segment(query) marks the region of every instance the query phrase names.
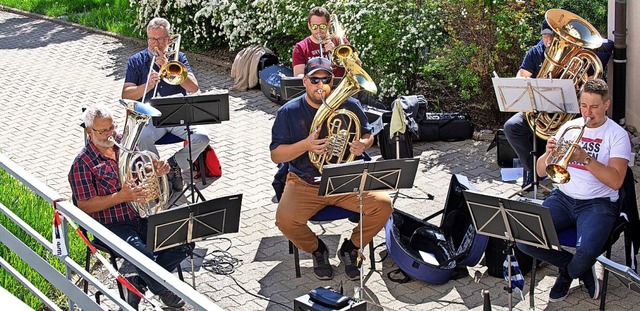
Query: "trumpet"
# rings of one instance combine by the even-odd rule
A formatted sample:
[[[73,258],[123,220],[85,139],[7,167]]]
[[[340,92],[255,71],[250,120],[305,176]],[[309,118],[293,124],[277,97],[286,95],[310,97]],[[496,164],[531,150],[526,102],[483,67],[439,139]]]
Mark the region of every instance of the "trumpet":
[[[151,62],[143,95],[142,102],[144,102],[148,89],[148,83],[157,57],[162,53],[165,57],[169,58],[173,57],[173,60],[167,61],[158,71],[161,79],[166,83],[172,85],[178,85],[182,83],[187,79],[188,71],[185,65],[179,61],[179,52],[181,39],[181,35],[175,34],[170,37],[167,47],[167,51],[161,53],[156,47],[153,52],[153,56]],[[154,92],[152,98],[156,97],[157,89],[157,84],[154,88]]]
[[[547,158],[545,162],[546,166],[545,170],[550,179],[554,182],[562,184],[569,182],[570,178],[570,174],[567,170],[570,158],[575,150],[575,145],[579,142],[583,135],[588,122],[591,120],[587,117],[583,126],[574,125],[566,128],[556,143],[556,145]],[[579,135],[573,140],[566,140],[564,137],[568,131],[580,129]]]

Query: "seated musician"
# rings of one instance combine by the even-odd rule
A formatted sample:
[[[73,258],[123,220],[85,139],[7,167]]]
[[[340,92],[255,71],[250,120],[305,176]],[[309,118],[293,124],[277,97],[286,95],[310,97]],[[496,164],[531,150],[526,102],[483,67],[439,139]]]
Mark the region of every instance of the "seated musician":
[[[185,54],[178,51],[178,61],[184,65],[188,72],[186,79],[178,85],[171,85],[161,79],[158,70],[169,61],[166,54],[170,40],[170,23],[164,18],[156,17],[149,22],[147,28],[147,48],[133,55],[128,61],[125,80],[122,91],[122,98],[139,101],[152,99],[153,95],[164,97],[179,94],[196,93],[199,89],[198,81],[193,73]],[[190,126],[191,155],[189,155],[189,146],[184,146],[167,160],[172,169],[168,176],[174,190],[179,191],[183,189],[183,180],[181,172],[190,170],[189,159],[196,159],[201,152],[206,148],[210,141],[206,129],[202,126]],[[188,137],[185,126],[157,128],[150,121],[141,134],[138,145],[141,150],[148,150],[159,156],[155,143],[166,134],[170,133],[186,141]],[[151,64],[154,54],[156,54],[155,63]]]
[[[79,208],[84,211],[132,246],[167,270],[172,271],[191,253],[194,244],[179,246],[155,253],[146,250],[147,222],[146,218],[140,218],[134,210],[130,202],[144,202],[149,192],[131,182],[121,184],[119,177],[118,162],[118,147],[108,138],[113,137],[120,141],[122,135],[116,135],[112,111],[104,105],[97,104],[86,109],[84,117],[85,129],[89,142],[73,161],[68,177],[74,200]],[[147,275],[141,270],[136,268],[138,275],[127,279],[143,293],[146,285],[151,292],[159,296],[163,303],[170,307],[179,308],[186,304],[183,300],[157,281]],[[171,168],[166,162],[158,160],[153,163],[157,173],[161,175],[167,174]],[[140,298],[130,293],[126,301],[137,310]]]
[[[276,163],[288,162],[290,167],[285,187],[276,212],[276,224],[285,236],[300,249],[312,254],[315,275],[318,279],[327,280],[333,278],[334,273],[329,261],[329,251],[325,243],[317,237],[307,224],[308,220],[327,205],[335,205],[351,211],[358,212],[360,203],[355,193],[328,197],[318,196],[319,184],[314,178],[321,176],[319,170],[310,162],[308,151],[320,156],[326,152],[329,139],[318,137],[319,130],[309,133],[316,112],[323,102],[322,98],[327,98],[331,91],[330,86],[333,82],[333,72],[330,61],[325,58],[313,58],[305,65],[303,83],[307,93],[290,101],[278,109],[272,131],[272,140],[270,146],[272,160]],[[392,213],[390,197],[386,193],[376,192],[368,192],[363,194],[362,244],[367,245],[381,229]],[[349,152],[360,157],[373,143],[370,126],[359,102],[352,98],[347,98],[340,107],[350,110],[356,114],[361,126],[361,138],[349,143]],[[345,239],[338,251],[338,255],[344,264],[347,278],[354,280],[358,278],[360,273],[357,265],[358,249],[364,245],[360,245],[360,229],[359,225],[353,229],[349,239]]]
[[[311,34],[295,44],[292,55],[293,76],[303,76],[306,64],[311,58],[318,57],[326,57],[328,60],[332,54],[334,49],[341,44],[350,44],[346,37],[340,38],[329,32],[332,24],[331,15],[329,11],[322,7],[314,7],[308,12],[307,27]],[[364,105],[389,110],[390,108],[379,100],[370,92],[363,90],[353,96],[357,99]],[[334,77],[343,77],[345,73],[345,69],[332,63],[332,68]],[[359,59],[357,64],[361,64]]]
[[[572,125],[584,126],[585,118],[589,118],[583,134],[572,155],[567,169],[570,175],[570,181],[557,187],[542,204],[550,209],[556,232],[575,226],[577,231],[577,242],[575,254],[562,250],[547,250],[518,243],[517,247],[526,253],[540,260],[549,262],[559,268],[559,273],[554,285],[550,290],[549,302],[561,301],[566,298],[573,279],[580,278],[592,299],[597,299],[599,295],[599,285],[594,265],[614,226],[619,213],[617,201],[619,197],[618,191],[622,186],[626,173],[631,151],[630,141],[627,132],[619,125],[604,115],[611,104],[607,85],[602,79],[588,80],[582,87],[579,96],[581,117],[568,122],[561,127],[556,135],[561,135],[565,128]],[[537,173],[541,176],[546,176],[545,162],[554,148],[559,137],[552,137],[547,141],[546,151],[536,162]],[[574,130],[567,132],[565,139],[574,140],[579,131]]]

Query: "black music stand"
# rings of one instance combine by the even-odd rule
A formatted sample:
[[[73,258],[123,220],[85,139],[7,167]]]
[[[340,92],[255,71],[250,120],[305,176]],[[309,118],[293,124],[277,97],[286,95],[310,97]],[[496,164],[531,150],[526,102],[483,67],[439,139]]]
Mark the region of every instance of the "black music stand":
[[[191,134],[190,125],[196,125],[215,124],[229,120],[229,93],[219,94],[195,95],[175,97],[151,98],[151,105],[163,114],[159,117],[152,117],[153,125],[159,128],[166,127],[186,126],[188,145],[190,169],[190,182],[174,200],[169,206],[173,206],[177,201],[187,190],[191,190],[191,200],[193,204],[198,199],[194,196],[197,192],[199,200],[200,198],[203,202],[205,199],[201,192],[196,188],[193,178],[193,163],[191,145]]]
[[[511,260],[516,242],[547,249],[560,250],[560,245],[549,209],[537,204],[525,201],[518,201],[487,195],[477,192],[465,190],[464,195],[470,211],[473,223],[477,233],[501,239],[508,241],[507,251],[508,261],[508,283],[505,289],[509,294],[509,310],[512,310]]]
[[[303,95],[306,91],[302,81],[302,76],[298,77],[282,77],[280,81],[283,96],[286,102],[296,97]],[[334,77],[332,88],[335,88],[342,81],[342,77]]]
[[[536,165],[538,154],[536,141],[537,120],[540,112],[548,112],[579,113],[580,112],[574,84],[572,79],[546,79],[502,78],[494,77],[492,80],[500,110],[503,112],[531,112],[536,120],[533,124],[532,147],[531,155],[533,160],[532,175],[533,173],[533,182],[510,196],[512,197],[525,191],[531,187],[534,187],[533,198],[537,199],[537,189],[539,185],[536,169]]]
[[[636,292],[640,293],[640,276],[631,268],[625,265],[620,264],[613,261],[609,259],[602,255],[600,255],[597,259],[604,267],[606,269],[613,273],[626,287]]]
[[[242,193],[189,205],[183,207],[166,210],[148,217],[147,240],[147,251],[158,251],[177,246],[206,239],[210,237],[226,233],[235,233],[239,231],[239,226],[242,198]],[[195,272],[192,252],[191,261],[192,283],[195,289]]]
[[[402,188],[412,188],[420,158],[402,158],[404,159],[385,160],[373,162],[355,161],[342,164],[330,165],[324,165],[318,195],[323,196],[330,196],[351,193],[356,193],[360,203],[359,207],[360,213],[359,223],[360,231],[360,246],[358,252],[358,257],[361,263],[364,257],[363,253],[362,230],[363,212],[362,193],[366,191],[395,191]],[[356,289],[355,295],[356,300],[362,299],[363,285],[363,270],[360,266],[360,287]]]

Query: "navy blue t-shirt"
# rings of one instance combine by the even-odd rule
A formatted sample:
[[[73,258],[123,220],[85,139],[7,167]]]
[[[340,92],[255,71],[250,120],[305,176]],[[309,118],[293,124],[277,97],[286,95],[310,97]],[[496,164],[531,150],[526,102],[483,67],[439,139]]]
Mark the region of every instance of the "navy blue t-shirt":
[[[147,48],[133,55],[128,61],[126,73],[125,82],[133,83],[136,85],[141,85],[146,83],[151,63],[152,56],[149,53]],[[156,86],[157,90],[156,95],[161,97],[179,94],[187,95],[187,93],[185,89],[179,85],[172,85],[160,80]],[[178,60],[186,66],[188,72],[192,73],[192,70],[185,54],[181,52],[179,52]],[[150,100],[153,95],[154,89],[149,89],[145,97],[145,101]],[[159,71],[159,66],[154,63],[154,70]],[[136,100],[141,101],[142,97]],[[169,60],[173,60],[173,55]]]
[[[542,40],[540,40],[537,45],[530,48],[527,52],[520,67],[520,68],[528,71],[532,73],[531,78],[537,78],[540,68],[544,60],[544,53],[546,48]]]
[[[280,144],[293,144],[305,139],[309,136],[312,122],[318,109],[314,108],[306,102],[304,94],[291,100],[278,109],[272,130],[272,140],[270,146],[270,150],[275,150]],[[312,183],[315,177],[321,176],[316,167],[311,163],[307,151],[295,159],[289,162],[289,170],[308,182]],[[371,127],[359,101],[351,97],[346,100],[342,104],[338,109],[347,109],[355,113],[360,122],[361,128],[361,135],[367,133],[371,133]]]

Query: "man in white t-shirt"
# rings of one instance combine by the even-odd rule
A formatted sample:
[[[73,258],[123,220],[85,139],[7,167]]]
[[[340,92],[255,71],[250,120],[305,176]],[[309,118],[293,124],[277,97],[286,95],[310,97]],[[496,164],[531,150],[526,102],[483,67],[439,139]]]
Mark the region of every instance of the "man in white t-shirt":
[[[564,300],[567,296],[572,280],[579,277],[592,299],[597,299],[599,294],[599,285],[594,266],[596,259],[600,254],[614,226],[619,213],[617,201],[619,197],[618,191],[622,186],[630,159],[631,145],[627,132],[619,125],[608,118],[605,113],[611,104],[607,85],[602,79],[589,80],[582,86],[579,96],[581,117],[568,122],[559,129],[555,137],[549,139],[546,146],[546,152],[537,160],[536,169],[539,176],[546,176],[546,161],[560,136],[568,126],[577,125],[582,127],[588,119],[583,135],[575,147],[567,169],[570,175],[569,182],[559,185],[542,204],[551,211],[556,232],[575,226],[577,233],[577,242],[575,255],[565,250],[547,250],[517,243],[518,248],[537,259],[551,263],[559,268],[559,274],[549,294],[549,301],[554,302]],[[568,131],[563,139],[573,141],[579,135],[580,129]]]

